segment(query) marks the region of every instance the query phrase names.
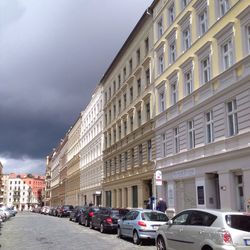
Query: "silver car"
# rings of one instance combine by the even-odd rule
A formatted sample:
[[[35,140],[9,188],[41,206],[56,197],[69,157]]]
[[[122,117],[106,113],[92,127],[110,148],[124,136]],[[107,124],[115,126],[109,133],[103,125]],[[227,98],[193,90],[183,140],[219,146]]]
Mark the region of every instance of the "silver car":
[[[245,250],[250,249],[250,214],[248,213],[228,211],[204,209],[188,209],[190,210],[185,210],[178,214],[165,225],[158,229],[156,239],[156,245],[158,250],[183,250],[181,249],[190,250]]]
[[[157,211],[146,209],[133,209],[128,212],[122,219],[118,221],[118,227],[117,229],[118,237],[124,237],[122,236],[128,237],[133,239],[133,243],[136,244],[141,244],[139,243],[143,240],[150,239],[155,239],[157,229],[168,221],[168,218],[165,213],[164,213]]]

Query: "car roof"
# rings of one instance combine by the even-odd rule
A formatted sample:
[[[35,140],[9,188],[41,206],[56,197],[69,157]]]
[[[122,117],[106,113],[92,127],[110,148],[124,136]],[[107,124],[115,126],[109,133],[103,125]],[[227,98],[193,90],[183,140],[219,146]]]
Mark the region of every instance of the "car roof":
[[[241,215],[249,215],[250,217],[250,213],[243,212],[237,211],[230,209],[211,209],[195,208],[189,208],[191,209],[186,209],[180,212],[191,211],[198,211],[210,213],[216,215],[224,215],[222,214],[226,215],[230,214]]]

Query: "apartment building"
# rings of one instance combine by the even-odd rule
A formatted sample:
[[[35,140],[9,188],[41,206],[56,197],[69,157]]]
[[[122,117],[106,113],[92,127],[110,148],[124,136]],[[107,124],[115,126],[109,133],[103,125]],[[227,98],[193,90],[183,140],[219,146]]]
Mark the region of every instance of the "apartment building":
[[[5,176],[6,192],[5,191],[6,199],[6,203],[3,205],[10,207],[14,206],[18,210],[27,210],[31,207],[35,207],[42,204],[42,197],[45,187],[45,177],[37,175],[29,174],[20,174],[12,173]]]
[[[178,1],[170,0],[160,0],[152,2],[154,37],[154,60],[155,72],[156,104],[155,130],[156,134],[156,168],[162,172],[163,185],[158,189],[158,194],[167,200],[169,210],[176,212],[186,208],[196,207],[203,208],[228,208],[245,211],[249,208],[250,194],[250,133],[250,1],[226,0],[182,0]]]
[[[98,85],[95,90],[92,96],[90,101],[87,106],[82,112],[81,123],[81,128],[80,143],[81,147],[79,155],[80,153],[80,201],[82,205],[91,203],[95,205],[102,205],[102,199],[103,163],[102,159],[103,145],[103,99],[102,86]]]
[[[51,197],[51,201],[50,201],[52,206],[62,205],[65,204],[65,186],[67,173],[66,162],[65,157],[66,159],[67,145],[68,135],[66,134],[64,138],[60,142],[56,149],[55,148],[49,157],[48,156],[48,161],[47,168],[50,168],[51,176],[50,187]]]
[[[3,166],[1,162],[0,163],[0,205],[3,205],[4,195],[4,189],[3,174]]]
[[[145,207],[148,200],[153,194],[153,178],[155,165],[154,160],[155,156],[154,123],[154,105],[155,101],[152,77],[154,69],[153,58],[153,27],[152,16],[149,11],[145,11],[141,18],[122,47],[102,78],[101,83],[103,87],[104,103],[104,149],[103,153],[104,173],[103,189],[104,193],[103,201],[105,206],[120,207]]]
[[[66,156],[66,167],[65,194],[65,204],[75,205],[79,205],[80,182],[80,146],[81,124],[81,120],[82,118],[80,114],[75,123],[71,128],[68,133],[67,147]]]

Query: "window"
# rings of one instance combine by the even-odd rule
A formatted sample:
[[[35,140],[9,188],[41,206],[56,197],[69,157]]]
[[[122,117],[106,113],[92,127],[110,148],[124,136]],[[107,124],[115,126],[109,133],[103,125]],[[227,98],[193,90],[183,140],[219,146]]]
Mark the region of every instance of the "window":
[[[151,161],[152,159],[152,145],[151,140],[148,140],[147,143],[148,148],[147,146],[148,149],[148,161]]]
[[[130,131],[133,131],[133,115],[131,115],[130,118]]]
[[[229,136],[232,136],[237,134],[238,132],[238,122],[237,109],[237,105],[236,100],[233,100],[227,103],[227,108],[228,126],[228,132]]]
[[[109,99],[111,98],[112,92],[111,94],[112,90],[111,92],[111,87],[109,87]]]
[[[247,50],[249,54],[250,52],[250,25],[248,25],[247,27],[246,25],[246,29],[247,43]]]
[[[229,0],[219,0],[219,13],[220,17],[224,16],[229,9],[230,8],[229,4]]]
[[[171,104],[173,105],[177,103],[177,82],[173,82],[175,83],[172,83],[170,88],[171,94]]]
[[[116,129],[114,129],[113,132],[114,144],[116,141]]]
[[[161,143],[162,147],[162,157],[166,157],[167,155],[167,138],[166,133],[162,133],[164,134],[161,134],[161,139],[162,145]]]
[[[183,38],[183,51],[186,51],[191,45],[191,40],[190,27],[188,27],[184,30],[183,30],[182,34]]]
[[[213,111],[208,111],[210,112],[207,112],[205,116],[206,118],[206,142],[209,143],[213,142],[214,140],[214,131],[213,116]]]
[[[189,0],[182,0],[182,9],[184,9],[187,5],[189,2]]]
[[[140,56],[140,50],[139,48],[136,52],[137,61],[137,65],[141,64],[140,63],[140,59],[141,61]]]
[[[158,39],[162,37],[163,33],[163,22],[161,17],[160,19],[157,23],[157,29]]]
[[[132,148],[131,151],[131,164],[133,167],[134,163],[134,157],[135,159],[134,154],[134,148]]]
[[[123,69],[123,79],[125,82],[126,78],[126,65]]]
[[[124,104],[124,110],[126,108],[127,104],[126,92],[123,96]]]
[[[184,80],[185,96],[186,96],[192,93],[192,88],[193,90],[192,84],[193,86],[192,81],[192,72],[190,69],[189,71],[184,73]]]
[[[150,102],[149,102],[147,103],[146,104],[146,118],[148,122],[150,119]]]
[[[129,64],[129,73],[132,74],[133,68],[133,63],[132,59],[130,59]]]
[[[141,126],[141,110],[139,110],[141,109],[137,110],[137,115],[138,127]]]
[[[125,169],[127,169],[128,157],[128,155],[126,151],[124,154],[124,159]]]
[[[113,112],[115,118],[116,116],[116,105],[113,105]]]
[[[127,121],[124,121],[124,135],[127,135]]]
[[[122,164],[122,156],[123,155],[119,154],[119,172],[121,172]]]
[[[148,68],[145,72],[146,80],[146,85],[147,87],[150,83],[150,71]]]
[[[168,9],[168,15],[169,25],[170,25],[174,22],[175,16],[175,7],[173,3]]]
[[[143,160],[142,149],[142,144],[139,144],[138,149],[138,157],[139,165],[141,165]]]
[[[201,67],[202,83],[205,83],[209,81],[211,77],[210,74],[210,66],[211,68],[210,62],[210,58],[209,56],[207,57],[202,60],[201,61]]]
[[[207,31],[208,27],[207,11],[207,8],[201,12],[198,17],[199,19],[199,30],[200,36],[204,34]]]
[[[170,64],[174,63],[176,59],[176,42],[174,41],[173,43],[169,45],[169,60]]]
[[[132,104],[133,98],[133,87],[130,87],[130,101]]]
[[[159,75],[163,73],[164,69],[164,56],[163,51],[158,57],[158,73]]]
[[[118,102],[118,111],[120,114],[121,110],[121,99],[119,99]]]
[[[179,127],[177,127],[173,129],[174,137],[174,153],[179,153],[180,151],[180,144],[179,131]]]
[[[137,89],[138,97],[141,93],[141,79],[139,79],[141,78],[137,79]]]
[[[225,43],[221,45],[222,56],[223,60],[223,64],[224,70],[225,70],[230,67],[233,63],[233,54],[232,41],[230,38],[229,40],[225,42]]]
[[[113,91],[115,94],[116,90],[116,81],[113,81]],[[99,106],[98,104],[98,108],[99,110]]]
[[[149,51],[149,38],[147,37],[144,41],[145,51],[145,55],[147,55]]]
[[[160,106],[159,104],[160,110],[160,112],[163,112],[164,111],[166,107],[165,102],[165,91],[163,88],[159,94],[159,98]]]
[[[118,131],[119,139],[121,139],[121,125],[118,126]]]
[[[121,75],[119,73],[118,78],[118,90],[120,88],[121,84]]]
[[[190,121],[188,121],[188,145],[189,149],[191,149],[195,147],[195,134],[194,125],[194,121],[192,120]]]

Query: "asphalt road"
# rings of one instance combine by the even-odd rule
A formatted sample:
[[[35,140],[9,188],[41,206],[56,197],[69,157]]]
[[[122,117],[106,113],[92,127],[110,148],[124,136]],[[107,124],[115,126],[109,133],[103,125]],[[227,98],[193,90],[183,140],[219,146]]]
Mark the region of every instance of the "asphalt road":
[[[133,244],[131,240],[121,239],[117,238],[117,235],[113,233],[102,234],[98,231],[94,230],[78,225],[78,223],[71,222],[68,218],[60,218],[28,212],[19,212],[15,217],[4,223],[2,225],[0,238],[1,250],[69,250],[121,250],[131,250],[135,249],[148,250],[157,249],[151,241],[138,246]]]

